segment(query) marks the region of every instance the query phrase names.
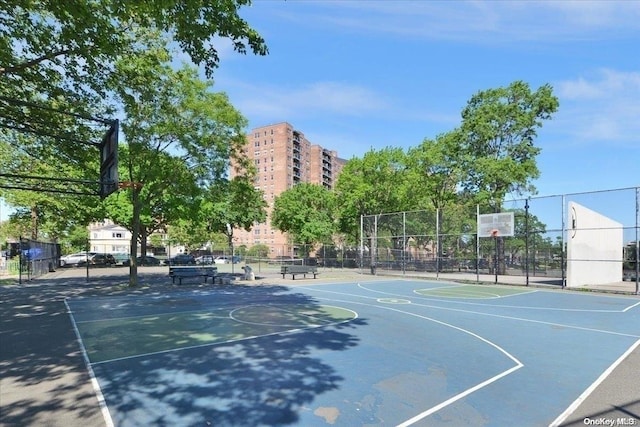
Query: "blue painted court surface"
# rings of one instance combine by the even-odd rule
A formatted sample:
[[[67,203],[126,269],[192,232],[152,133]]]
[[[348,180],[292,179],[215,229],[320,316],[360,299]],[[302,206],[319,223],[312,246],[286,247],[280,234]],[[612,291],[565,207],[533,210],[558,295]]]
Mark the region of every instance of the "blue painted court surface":
[[[156,295],[67,300],[102,401],[106,420],[117,426],[500,426],[541,426],[560,421],[567,410],[599,377],[640,340],[640,300],[636,297],[613,296],[482,285],[459,285],[420,281],[392,280],[355,283],[297,282],[295,287],[268,285],[246,287],[239,285]]]

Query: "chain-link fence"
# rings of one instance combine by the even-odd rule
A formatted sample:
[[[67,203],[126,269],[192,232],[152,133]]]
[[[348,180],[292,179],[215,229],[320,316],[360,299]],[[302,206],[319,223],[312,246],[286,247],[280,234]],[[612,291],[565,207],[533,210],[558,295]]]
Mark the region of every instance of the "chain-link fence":
[[[622,281],[635,281],[638,293],[638,263],[640,219],[639,209],[640,187],[623,189],[512,200],[503,204],[499,212],[514,212],[514,235],[491,238],[477,237],[477,217],[491,212],[476,205],[456,205],[437,209],[368,215],[361,217],[361,239],[359,251],[362,255],[361,266],[375,273],[379,270],[399,273],[420,272],[439,274],[495,275],[508,276],[500,281],[509,282],[508,277],[520,277],[516,282],[528,284],[530,280],[564,286],[568,283],[574,286]]]
[[[43,275],[49,272],[54,271],[57,266],[60,255],[60,246],[55,243],[39,241],[20,237],[19,242],[18,252],[19,266],[19,280],[21,283],[23,279],[29,280]]]

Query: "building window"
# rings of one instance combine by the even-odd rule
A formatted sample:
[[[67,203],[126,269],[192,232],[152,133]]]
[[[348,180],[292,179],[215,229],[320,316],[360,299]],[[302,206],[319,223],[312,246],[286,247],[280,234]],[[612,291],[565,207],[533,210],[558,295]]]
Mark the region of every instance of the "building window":
[[[98,233],[93,233],[93,238],[96,239],[98,238]]]

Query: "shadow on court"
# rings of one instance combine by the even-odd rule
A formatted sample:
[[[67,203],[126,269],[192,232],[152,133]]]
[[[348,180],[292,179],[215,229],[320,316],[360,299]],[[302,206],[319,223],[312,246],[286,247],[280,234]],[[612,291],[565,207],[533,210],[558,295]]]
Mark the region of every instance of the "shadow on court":
[[[24,287],[0,287],[0,297],[2,301],[0,320],[0,391],[1,417],[0,424],[9,426],[28,425],[103,425],[104,421],[97,405],[95,393],[90,385],[90,381],[64,302],[64,293],[60,293],[59,285],[49,284]]]
[[[169,289],[166,273],[141,275],[141,286],[134,290],[127,288],[127,277],[114,270],[106,269],[94,269],[90,271],[91,276],[87,281],[84,269],[76,269],[72,272],[65,271],[63,277],[56,277],[57,273],[21,284],[0,286],[0,426],[46,425],[53,427],[97,426],[104,425],[104,420],[71,322],[64,301],[66,297],[141,294]]]
[[[342,351],[357,345],[359,340],[349,331],[367,323],[360,318],[346,323],[296,332],[278,334],[122,360],[94,365],[94,370],[99,378],[115,423],[120,426],[137,425],[284,425],[297,422],[300,409],[314,400],[317,395],[339,388],[343,379],[331,366],[312,356],[315,351]],[[281,287],[242,288],[236,285],[233,289],[236,297],[248,292],[255,300],[269,301],[280,293]],[[288,302],[306,307],[316,304],[307,295],[287,295]],[[161,411],[146,411],[142,409],[163,407]],[[139,394],[138,390],[154,390]]]
[[[303,407],[325,392],[339,388],[343,379],[333,367],[312,355],[318,352],[339,352],[359,345],[354,329],[367,324],[362,318],[320,327],[302,328],[295,326],[296,315],[279,309],[277,319],[244,317],[245,320],[266,322],[267,327],[247,325],[239,321],[227,332],[234,338],[200,346],[189,346],[187,336],[212,333],[200,322],[186,327],[182,346],[170,347],[177,339],[169,336],[169,324],[156,339],[167,348],[148,354],[140,354],[94,364],[93,368],[115,424],[119,426],[140,425],[284,425],[296,422]],[[69,292],[71,308],[82,335],[84,326],[81,322],[109,318],[116,319],[150,315],[166,312],[179,316],[181,311],[187,312],[213,310],[226,311],[242,305],[296,307],[307,312],[317,310],[320,306],[314,298],[302,293],[292,293],[288,287],[272,285],[248,286],[237,284],[226,286],[165,286],[152,284],[167,280],[166,275],[145,277],[144,282],[151,285],[133,292],[125,287],[113,286],[108,290],[96,284]],[[134,347],[137,328],[135,332],[120,335],[119,331],[113,330],[123,346]],[[73,335],[61,297],[59,297],[61,320]],[[97,406],[89,388],[87,407],[93,410]],[[74,365],[80,374],[85,369],[78,353]],[[66,337],[71,343],[68,350],[77,351],[77,340]],[[272,330],[278,323],[294,325],[283,330]],[[105,310],[99,308],[111,300],[116,308]],[[79,387],[86,378],[69,387]],[[52,364],[42,360],[35,363]],[[63,281],[57,287],[65,286]]]

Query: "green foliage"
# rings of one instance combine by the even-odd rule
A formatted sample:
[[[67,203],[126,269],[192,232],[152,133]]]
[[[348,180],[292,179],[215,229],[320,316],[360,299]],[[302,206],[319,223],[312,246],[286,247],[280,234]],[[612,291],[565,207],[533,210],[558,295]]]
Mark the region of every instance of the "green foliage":
[[[356,158],[349,160],[342,170],[336,185],[336,199],[340,201],[338,208],[338,214],[339,230],[349,236],[354,243],[359,235],[360,216],[386,212],[393,212],[405,209],[411,206],[406,197],[407,192],[406,187],[407,178],[406,167],[406,156],[402,149],[389,147],[378,151],[372,150],[366,153],[362,159]]]
[[[435,140],[426,139],[418,146],[407,151],[407,179],[406,196],[413,201],[415,207],[425,207],[429,205],[437,210],[457,201],[457,187],[463,175],[461,160],[461,136],[459,129],[445,134],[438,135]]]
[[[80,0],[72,3],[51,1],[39,2],[25,2],[21,0],[8,0],[3,2],[3,17],[0,32],[0,75],[4,75],[14,87],[22,87],[23,93],[35,90],[51,95],[60,95],[63,81],[72,92],[86,92],[89,88],[101,92],[101,84],[112,69],[113,61],[133,46],[136,41],[131,34],[132,29],[138,28],[158,31],[169,35],[191,59],[197,65],[204,65],[207,75],[211,76],[220,59],[214,44],[215,36],[231,39],[236,52],[246,53],[248,48],[256,54],[264,55],[268,51],[262,37],[239,16],[240,9],[251,4],[250,0],[215,0],[204,2],[170,0],[159,2],[148,2],[133,0]]]
[[[246,253],[246,256],[262,258],[264,258],[268,257],[270,251],[269,246],[268,246],[264,244],[256,244],[248,249]]]
[[[479,202],[489,204],[495,213],[499,210],[505,195],[510,192],[523,193],[536,191],[531,181],[539,176],[536,159],[540,149],[534,145],[537,129],[541,127],[544,120],[549,120],[557,109],[559,104],[558,99],[553,95],[551,85],[544,85],[533,93],[526,82],[516,81],[507,87],[481,91],[474,95],[463,110],[461,131],[463,136],[464,169],[466,174],[461,183],[465,190],[475,195]]]
[[[276,198],[271,218],[271,224],[280,231],[289,233],[296,243],[309,245],[330,239],[336,230],[334,218],[335,200],[333,193],[320,185],[305,183],[300,183],[282,193]]]
[[[211,185],[205,195],[200,208],[200,218],[206,223],[209,230],[226,235],[229,247],[233,237],[233,230],[239,228],[249,231],[254,224],[264,222],[266,218],[266,209],[267,205],[262,192],[254,187],[253,180],[253,171],[249,170],[245,175],[236,175],[232,180],[222,179]]]

